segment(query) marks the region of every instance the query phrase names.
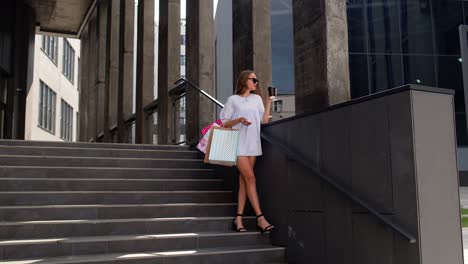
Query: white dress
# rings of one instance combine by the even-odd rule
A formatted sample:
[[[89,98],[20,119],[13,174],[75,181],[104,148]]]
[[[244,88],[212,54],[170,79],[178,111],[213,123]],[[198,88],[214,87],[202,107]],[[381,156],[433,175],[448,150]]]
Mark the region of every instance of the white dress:
[[[220,118],[223,123],[235,119],[242,117],[246,118],[252,125],[247,126],[240,123],[232,127],[234,129],[239,129],[240,131],[238,150],[238,156],[258,156],[262,155],[260,135],[261,121],[263,119],[264,109],[262,98],[256,94],[251,94],[245,98],[238,95],[233,95],[228,98],[226,103],[220,114]]]

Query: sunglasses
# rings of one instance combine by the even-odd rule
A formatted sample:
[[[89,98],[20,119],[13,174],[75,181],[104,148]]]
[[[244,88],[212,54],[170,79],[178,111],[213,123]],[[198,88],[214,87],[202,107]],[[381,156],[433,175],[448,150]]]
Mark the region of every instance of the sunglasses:
[[[259,80],[255,78],[246,78],[251,80],[253,80],[251,81],[255,84],[258,84],[259,82]]]

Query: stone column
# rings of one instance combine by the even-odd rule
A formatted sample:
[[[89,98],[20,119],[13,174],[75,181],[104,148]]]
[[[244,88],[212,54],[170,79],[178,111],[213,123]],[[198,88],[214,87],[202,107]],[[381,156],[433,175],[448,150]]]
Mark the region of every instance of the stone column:
[[[113,18],[114,14],[113,1],[111,0],[106,1],[107,6],[106,15],[106,26],[105,39],[106,37],[105,46],[105,79],[104,102],[104,142],[111,142],[110,127],[110,105],[112,101],[110,97],[111,93],[111,75],[110,77],[111,69],[111,44],[113,36],[112,32],[113,28],[113,21],[115,21]]]
[[[2,138],[24,140],[25,136],[26,104],[26,98],[31,85],[33,75],[33,71],[32,67],[34,59],[35,31],[35,16],[34,12],[24,1],[20,1],[2,2],[2,33],[5,32],[5,43],[2,47],[4,53],[2,57],[2,64],[6,72],[6,105],[4,120],[4,133]]]
[[[97,68],[98,60],[96,44],[98,40],[98,32],[97,28],[99,19],[99,15],[96,9],[91,19],[88,26],[89,34],[89,62],[87,70],[88,70],[88,91],[87,124],[87,136],[86,141],[95,141],[96,137],[97,114],[97,93],[96,89],[97,75]]]
[[[111,87],[110,81],[111,81],[110,77],[111,69],[110,71],[111,63],[111,52],[112,30],[113,30],[112,26],[113,14],[114,10],[112,0],[106,0],[106,19],[105,23],[106,27],[105,36],[106,40],[105,43],[105,48],[104,57],[105,55],[104,68],[105,81],[104,84],[104,137],[103,142],[111,142],[110,127],[110,108],[111,100],[110,95]]]
[[[116,134],[120,135],[119,125],[123,119],[121,112],[122,110],[122,100],[121,93],[123,85],[123,77],[124,71],[123,67],[124,43],[125,11],[125,0],[114,1],[112,8],[112,23],[111,36],[110,59],[110,70],[109,75],[110,79],[109,102],[109,123],[110,129],[117,129]],[[113,141],[122,142],[117,138],[112,138]]]
[[[120,1],[114,1],[112,4],[112,18],[111,27],[110,50],[110,62],[108,76],[109,74],[109,116],[109,129],[111,130],[117,126],[118,100],[118,88],[119,66],[119,50],[120,46],[119,39],[120,29],[119,25],[120,21]],[[112,133],[110,136],[112,137]]]
[[[122,110],[123,122],[130,118],[133,113],[133,98],[134,76],[134,72],[133,68],[134,64],[133,58],[134,54],[134,16],[135,7],[134,0],[125,0],[125,15],[124,38],[124,45],[123,68],[124,68],[123,75],[123,88],[122,92],[123,98],[123,105]],[[119,133],[121,136],[121,140],[127,142],[128,138],[128,132],[127,127],[123,126],[123,130]]]
[[[87,27],[82,34],[81,41],[81,69],[81,74],[79,98],[79,111],[80,115],[79,126],[80,129],[79,134],[79,141],[84,142],[88,140],[87,134],[88,118],[88,105],[89,97],[88,99],[89,81],[89,72],[88,67],[90,67],[90,60],[89,55],[90,49],[89,32]]]
[[[14,56],[13,65],[13,70],[14,80],[13,84],[14,96],[14,111],[13,118],[14,122],[13,129],[13,139],[21,140],[25,139],[26,102],[26,98],[32,84],[34,72],[33,68],[35,47],[35,12],[23,1],[16,1],[16,17],[14,39],[15,45],[13,49]]]
[[[239,0],[233,2],[233,70],[234,90],[238,75],[241,71],[249,69],[255,71],[263,91],[263,96],[267,96],[267,87],[271,85],[272,81],[271,37],[271,25],[270,4],[270,0]]]
[[[143,107],[147,105],[152,102],[155,98],[154,90],[155,86],[155,82],[154,78],[155,72],[155,0],[145,0],[145,6],[144,21],[145,25],[144,44],[143,50],[144,54],[143,61],[143,70],[144,74],[143,79]],[[145,122],[147,126],[145,131],[146,135],[145,140],[146,143],[153,143],[154,125],[154,119],[151,115]]]
[[[309,111],[317,111],[327,107],[350,99],[350,88],[349,75],[347,25],[346,0],[319,0],[315,1],[293,0],[293,6],[295,65],[295,87],[296,115]]]
[[[198,1],[187,1],[187,20],[186,29],[187,43],[186,48],[187,60],[187,79],[211,95],[215,97],[214,80],[214,56],[215,48],[214,33],[213,4],[213,0],[202,0]],[[188,87],[186,99],[186,132],[188,145],[195,145],[199,140],[200,132],[201,128],[211,123],[215,120],[215,104],[192,88]]]
[[[152,126],[153,122],[150,123],[146,118],[143,108],[148,104],[152,102],[154,98],[154,32],[155,28],[154,17],[154,0],[140,0],[138,6],[138,19],[137,26],[138,30],[137,51],[137,66],[136,81],[137,79],[136,92],[136,143],[152,143],[152,135],[153,131]]]
[[[97,76],[98,76],[96,85],[97,93],[98,93],[97,98],[97,137],[100,138],[104,135],[105,128],[110,127],[105,122],[107,121],[105,115],[108,109],[106,98],[106,88],[106,62],[107,58],[106,56],[107,24],[107,17],[108,3],[104,0],[100,0],[98,3],[98,10],[100,19],[98,25],[98,40],[97,44],[98,52]]]
[[[158,113],[158,144],[167,144],[171,143],[174,131],[172,102],[168,95],[168,91],[174,86],[174,82],[180,78],[180,30],[181,26],[180,15],[180,0],[160,0],[159,30],[158,71],[158,98],[159,102]]]

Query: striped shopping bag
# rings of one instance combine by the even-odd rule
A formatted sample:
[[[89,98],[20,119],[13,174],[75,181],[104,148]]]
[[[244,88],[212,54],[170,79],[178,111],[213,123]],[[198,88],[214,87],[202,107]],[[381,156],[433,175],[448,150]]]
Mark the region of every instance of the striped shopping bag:
[[[206,153],[206,149],[208,145],[208,143],[210,132],[210,128],[214,126],[217,127],[221,127],[216,123],[212,123],[214,124],[210,124],[209,127],[204,128],[202,132],[203,137],[197,145],[197,149],[198,149],[204,153]]]
[[[233,129],[214,126],[210,128],[208,144],[206,150],[204,162],[207,163],[222,165],[227,166],[235,166],[237,161],[237,151],[239,136],[239,129]]]

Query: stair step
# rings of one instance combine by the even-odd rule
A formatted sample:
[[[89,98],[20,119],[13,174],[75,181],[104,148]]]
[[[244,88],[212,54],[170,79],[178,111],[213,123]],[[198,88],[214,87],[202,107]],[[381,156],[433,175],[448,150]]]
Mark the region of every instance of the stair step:
[[[0,207],[0,221],[30,221],[53,220],[78,220],[85,219],[89,220],[96,219],[116,219],[133,217],[137,218],[176,217],[195,217],[218,216],[231,216],[237,207],[235,203],[175,203],[173,204],[144,204],[130,205],[126,204],[100,205],[56,205],[34,206],[4,206]]]
[[[214,232],[224,232],[232,228],[233,216],[228,217],[184,217],[162,218],[145,218],[86,220],[65,220],[43,221],[26,221],[0,222],[0,240],[25,239],[40,239],[62,237],[104,236],[117,235],[152,234],[183,233]],[[243,218],[245,227],[249,230],[254,230],[256,222],[255,217],[245,217]]]
[[[38,156],[16,155],[0,155],[0,166],[46,166],[51,167],[55,166],[76,167],[122,167],[145,168],[207,168],[209,165],[203,163],[202,159],[164,159],[134,158],[116,158],[94,157],[81,157],[83,156],[75,157],[71,156],[67,157],[55,156]]]
[[[285,263],[285,248],[269,245],[269,234],[262,234],[256,231],[256,217],[244,216],[244,224],[249,232],[242,233],[231,231],[236,207],[233,192],[224,189],[223,180],[216,175],[215,166],[203,163],[201,153],[184,146],[174,146],[92,143],[73,143],[34,141],[0,140],[0,263],[13,264],[66,264],[82,264],[86,263],[107,264],[114,263],[131,264],[162,263]]]
[[[95,157],[110,157],[133,158],[149,158],[194,159],[200,158],[201,154],[197,151],[181,150],[159,150],[137,149],[126,149],[100,148],[91,148],[69,147],[33,146],[35,147],[27,146],[4,146],[0,145],[0,155],[19,155],[42,156],[72,156]]]
[[[3,259],[20,259],[86,255],[93,254],[100,254],[123,253],[168,251],[198,249],[220,247],[227,247],[257,245],[269,245],[269,235],[256,232],[224,232],[220,233],[210,232],[200,232],[198,233],[153,234],[117,236],[86,237],[74,238],[32,239],[24,240],[0,241],[0,252],[3,252]]]
[[[69,178],[0,178],[0,191],[8,192],[21,191],[151,191],[200,190],[223,190],[222,183],[223,179],[117,179],[107,178],[103,179]]]
[[[62,257],[46,259],[40,259],[9,261],[1,262],[5,264],[30,264],[34,263],[49,264],[57,264],[100,263],[108,263],[137,264],[158,263],[162,264],[177,263],[205,263],[216,264],[216,263],[235,264],[244,263],[242,264],[274,263],[283,262],[285,257],[285,249],[281,247],[262,245],[257,246],[222,247],[212,248],[194,248],[185,250],[154,252],[146,252],[125,254],[112,254],[90,255],[67,257]]]
[[[218,202],[225,203],[233,201],[233,195],[232,191],[136,191],[109,191],[105,192],[81,191],[83,192],[75,191],[73,192],[67,191],[61,192],[0,192],[0,206],[21,206],[44,205],[62,205],[95,204],[144,204],[167,203],[209,203]]]
[[[7,146],[27,146],[31,147],[36,146],[59,147],[67,147],[90,148],[103,148],[126,149],[139,149],[162,150],[187,150],[190,148],[187,146],[163,145],[142,144],[138,144],[104,143],[93,143],[71,142],[43,141],[7,140],[0,140],[0,145]]]
[[[0,166],[0,178],[6,178],[13,177],[18,178],[22,177],[33,178],[35,177],[40,178],[130,178],[134,179],[155,178],[170,178],[183,179],[206,178],[210,178],[214,177],[214,169],[207,168],[203,169],[191,168],[193,169],[175,168],[133,168],[99,167],[66,167],[26,166]]]

